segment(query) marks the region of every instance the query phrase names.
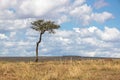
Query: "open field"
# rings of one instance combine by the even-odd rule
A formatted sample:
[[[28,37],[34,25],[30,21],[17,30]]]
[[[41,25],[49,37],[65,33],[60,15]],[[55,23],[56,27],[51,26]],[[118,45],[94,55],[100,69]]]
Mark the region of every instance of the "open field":
[[[0,59],[0,80],[120,80],[120,59],[77,59],[79,60],[69,59],[48,61],[41,61],[37,63],[30,61],[25,62],[23,61],[9,61],[11,62],[5,61]]]

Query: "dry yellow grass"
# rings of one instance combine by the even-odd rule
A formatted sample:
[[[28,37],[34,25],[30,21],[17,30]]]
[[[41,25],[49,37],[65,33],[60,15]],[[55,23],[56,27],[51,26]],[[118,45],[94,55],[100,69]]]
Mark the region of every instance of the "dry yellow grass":
[[[2,62],[1,60],[0,65],[0,80],[120,80],[120,60],[106,61],[108,60],[82,60],[80,61],[54,61],[40,62],[36,63],[32,62]]]

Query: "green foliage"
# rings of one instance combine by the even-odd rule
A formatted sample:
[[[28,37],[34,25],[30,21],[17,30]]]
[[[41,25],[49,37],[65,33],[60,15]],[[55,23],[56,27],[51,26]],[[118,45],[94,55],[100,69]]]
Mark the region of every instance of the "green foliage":
[[[60,28],[60,26],[51,21],[50,21],[39,20],[35,21],[31,23],[33,26],[31,28],[42,33],[42,34],[46,31],[48,31],[50,33],[54,33],[54,29],[56,29]]]

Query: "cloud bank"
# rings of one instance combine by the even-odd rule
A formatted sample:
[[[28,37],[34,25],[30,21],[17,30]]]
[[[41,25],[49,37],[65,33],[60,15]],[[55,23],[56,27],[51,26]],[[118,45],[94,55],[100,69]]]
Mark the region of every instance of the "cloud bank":
[[[86,3],[86,0],[74,0],[76,1],[70,0],[52,0],[54,1],[48,0],[12,0],[12,2],[9,0],[1,0],[0,5],[0,19],[3,20],[19,19],[34,18],[53,19],[52,20],[59,22],[57,23],[62,23],[70,21],[74,19],[75,21],[76,19],[78,20],[84,25],[88,25],[90,22],[94,21],[98,22],[102,22],[102,23],[108,20],[108,19],[112,19],[113,17],[113,15],[109,12],[104,12],[98,13],[94,12],[92,7]]]
[[[106,21],[114,18],[114,15],[111,13],[106,11],[100,12],[99,13],[94,11],[92,6],[87,4],[85,0],[35,0],[0,0],[0,56],[35,56],[35,48],[36,40],[37,42],[39,36],[38,33],[30,29],[30,23],[35,20],[38,19],[52,20],[61,25],[67,22],[71,22],[74,21],[84,26],[88,25],[93,22],[101,23],[101,24],[106,22]],[[120,37],[119,39],[120,31],[116,28],[110,28],[106,26],[100,26],[105,28],[102,30],[95,26],[91,26],[87,28],[81,28],[77,27],[72,29],[73,30],[57,30],[55,35],[48,34],[44,34],[42,42],[39,49],[40,50],[39,55],[51,56],[74,55],[84,56],[101,57],[120,57]],[[106,5],[105,3],[104,5],[97,7],[100,8]],[[102,0],[102,2],[97,2],[100,4],[104,2],[103,0]],[[69,27],[69,24],[65,26]]]
[[[94,26],[87,28],[73,28],[73,30],[58,30],[57,29],[56,34],[44,34],[42,41],[42,42],[39,49],[40,50],[39,55],[50,56],[55,55],[53,56],[71,55],[87,56],[96,57],[120,57],[120,39],[118,36],[120,35],[120,31],[118,29],[114,28],[105,27],[104,30],[102,30]],[[14,37],[14,33],[12,33],[8,36],[8,39],[4,40],[3,39],[4,38],[6,38],[4,34],[1,35],[4,37],[2,39],[0,43],[1,44],[0,49],[1,47],[1,56],[7,55],[10,56],[12,55],[17,56],[35,56],[35,45],[37,40],[39,36],[38,33],[33,31],[34,30],[28,29],[25,33],[24,39],[18,40],[17,37],[13,39],[10,38],[12,34],[13,34]]]

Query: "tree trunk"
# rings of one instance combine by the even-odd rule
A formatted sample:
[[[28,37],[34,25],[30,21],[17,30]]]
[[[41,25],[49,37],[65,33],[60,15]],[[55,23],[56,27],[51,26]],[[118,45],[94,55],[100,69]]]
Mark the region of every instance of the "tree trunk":
[[[38,62],[38,53],[39,43],[41,42],[42,34],[41,32],[40,35],[39,40],[36,44],[36,58],[35,62]]]

